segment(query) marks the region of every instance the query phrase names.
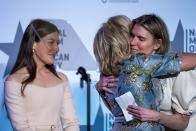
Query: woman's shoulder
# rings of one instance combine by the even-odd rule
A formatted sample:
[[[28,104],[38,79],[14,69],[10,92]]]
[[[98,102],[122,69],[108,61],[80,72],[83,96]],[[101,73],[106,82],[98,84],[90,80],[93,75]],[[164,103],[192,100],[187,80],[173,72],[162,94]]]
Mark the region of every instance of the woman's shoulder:
[[[16,82],[21,83],[25,78],[29,76],[26,69],[24,68],[22,68],[18,70],[12,74],[9,75],[6,79],[6,81],[12,82]]]
[[[60,77],[63,82],[62,81],[63,85],[67,88],[68,87],[70,87],[69,79],[68,79],[67,75],[61,72],[57,72],[58,76]]]
[[[20,92],[20,88],[23,80],[28,76],[27,72],[24,72],[26,71],[22,68],[23,69],[20,69],[17,71],[9,75],[6,79],[4,83],[6,93],[11,92],[13,93],[14,92],[19,94]]]
[[[132,64],[136,64],[137,62],[137,64],[142,62],[143,64],[143,62],[146,58],[146,56],[144,56],[144,55],[140,53],[135,53],[137,54],[132,54],[129,58],[124,61],[124,64],[127,65]]]
[[[67,75],[61,72],[57,72],[58,76],[65,82],[69,81],[68,80],[68,77],[66,76]]]

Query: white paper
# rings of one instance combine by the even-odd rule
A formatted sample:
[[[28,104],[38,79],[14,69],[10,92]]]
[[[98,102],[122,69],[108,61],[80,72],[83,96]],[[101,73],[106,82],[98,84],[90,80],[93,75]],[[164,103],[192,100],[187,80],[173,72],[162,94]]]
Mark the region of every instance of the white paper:
[[[119,105],[122,110],[125,117],[126,121],[129,121],[133,119],[133,117],[130,113],[129,115],[127,109],[128,105],[137,105],[135,102],[135,100],[131,92],[130,91],[120,96],[115,98],[115,99]]]

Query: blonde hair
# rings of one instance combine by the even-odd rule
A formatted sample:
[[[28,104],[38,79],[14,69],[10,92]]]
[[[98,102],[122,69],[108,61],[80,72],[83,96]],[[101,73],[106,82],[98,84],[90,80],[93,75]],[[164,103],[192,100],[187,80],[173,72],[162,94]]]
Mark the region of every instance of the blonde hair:
[[[102,24],[102,25],[98,31],[95,36],[93,45],[94,53],[96,60],[97,60],[100,71],[105,75],[119,75],[120,71],[120,64],[126,59],[130,57],[130,47],[128,43],[128,41],[130,37],[130,26],[131,22],[129,18],[123,15],[117,15],[119,16],[114,16],[109,18],[107,22]]]

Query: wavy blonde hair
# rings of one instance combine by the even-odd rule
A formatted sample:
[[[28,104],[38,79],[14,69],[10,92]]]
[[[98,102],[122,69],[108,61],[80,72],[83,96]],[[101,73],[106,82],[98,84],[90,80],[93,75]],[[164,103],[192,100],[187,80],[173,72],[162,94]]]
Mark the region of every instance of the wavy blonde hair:
[[[130,32],[131,20],[127,17],[123,15],[117,15],[119,16],[114,16],[109,18],[106,23],[103,23],[99,30],[97,32],[95,36],[93,45],[94,53],[96,60],[97,60],[100,71],[105,75],[119,75],[120,71],[120,64],[126,59],[130,57],[130,47],[128,43],[128,41],[130,37]]]

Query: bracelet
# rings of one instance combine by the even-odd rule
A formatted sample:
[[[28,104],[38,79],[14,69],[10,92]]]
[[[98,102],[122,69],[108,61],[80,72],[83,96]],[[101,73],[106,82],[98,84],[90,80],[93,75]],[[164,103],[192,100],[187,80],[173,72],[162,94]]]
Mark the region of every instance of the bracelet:
[[[101,90],[97,88],[96,89],[101,97],[105,98],[106,96],[105,95],[105,91],[103,90]]]
[[[100,96],[108,109],[111,111],[112,107],[113,104],[112,104],[107,95],[106,95],[104,90],[100,90],[99,87],[98,89],[96,85],[96,90],[97,90]]]

